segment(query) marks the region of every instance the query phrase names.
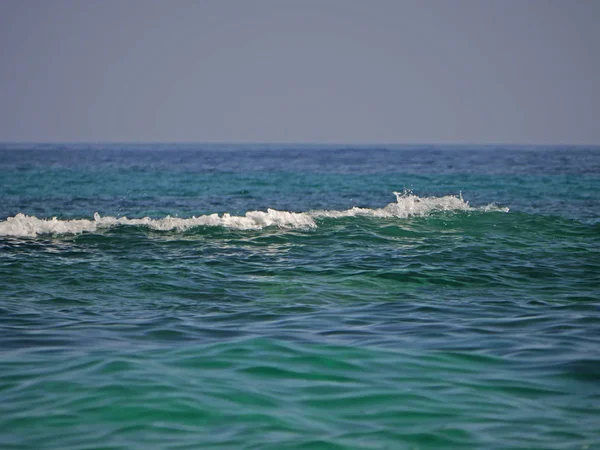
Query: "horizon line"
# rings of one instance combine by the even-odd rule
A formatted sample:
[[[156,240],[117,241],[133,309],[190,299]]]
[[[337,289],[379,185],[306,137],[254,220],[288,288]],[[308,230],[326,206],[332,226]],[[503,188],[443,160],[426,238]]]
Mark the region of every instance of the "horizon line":
[[[226,146],[282,146],[286,147],[299,146],[318,146],[369,147],[377,146],[382,147],[436,146],[459,147],[475,146],[484,147],[594,147],[600,147],[600,143],[528,143],[494,142],[396,142],[389,141],[379,142],[344,142],[324,141],[296,142],[258,141],[141,141],[119,141],[115,140],[99,141],[70,140],[62,141],[52,141],[0,140],[0,146],[13,145],[23,146],[30,145],[144,145],[152,146],[167,145],[180,145],[184,146],[203,145]]]

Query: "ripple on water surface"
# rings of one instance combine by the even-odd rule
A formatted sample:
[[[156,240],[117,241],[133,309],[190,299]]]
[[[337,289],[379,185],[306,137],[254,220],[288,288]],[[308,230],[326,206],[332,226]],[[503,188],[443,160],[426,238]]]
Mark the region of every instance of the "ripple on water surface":
[[[217,151],[132,152],[89,148],[85,155],[73,152],[0,153],[3,172],[0,206],[0,438],[2,449],[166,448],[299,449],[592,449],[600,445],[600,306],[598,297],[600,254],[598,156],[595,152],[479,151],[316,151],[290,150],[295,173],[279,151],[221,153]],[[406,186],[423,192],[398,194],[394,202],[391,192]]]

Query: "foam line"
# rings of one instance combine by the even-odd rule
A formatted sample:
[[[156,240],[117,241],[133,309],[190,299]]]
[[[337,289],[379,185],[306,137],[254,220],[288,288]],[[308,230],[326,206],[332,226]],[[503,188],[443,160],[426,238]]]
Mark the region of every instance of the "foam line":
[[[277,227],[287,229],[306,229],[318,227],[315,219],[363,216],[379,218],[405,218],[413,216],[426,216],[437,211],[466,211],[474,209],[461,196],[421,197],[408,193],[394,192],[397,201],[382,208],[375,209],[354,207],[347,210],[319,210],[300,213],[270,209],[266,211],[249,211],[243,216],[233,216],[227,213],[222,215],[214,214],[188,218],[182,218],[167,216],[158,220],[147,217],[136,219],[109,216],[103,217],[96,213],[92,219],[81,219],[63,220],[55,218],[45,219],[20,213],[0,223],[0,236],[34,237],[45,234],[77,234],[96,231],[117,226],[143,226],[156,230],[184,230],[199,226],[221,227],[240,230],[258,230],[268,227]],[[500,208],[493,205],[488,205],[477,209],[481,211],[501,211],[508,212],[508,208]]]

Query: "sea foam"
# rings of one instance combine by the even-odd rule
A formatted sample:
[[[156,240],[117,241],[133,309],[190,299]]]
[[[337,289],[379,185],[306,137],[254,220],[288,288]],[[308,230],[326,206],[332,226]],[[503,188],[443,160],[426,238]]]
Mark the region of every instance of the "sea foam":
[[[463,211],[472,209],[468,203],[462,199],[462,195],[457,196],[429,197],[419,197],[410,193],[404,192],[402,193],[394,192],[397,201],[382,208],[375,209],[354,207],[348,210],[336,211],[317,211],[310,213],[314,218],[322,217],[337,218],[359,216],[366,216],[386,218],[406,218],[412,216],[424,216],[436,211]]]
[[[425,216],[437,211],[466,211],[471,210],[508,212],[508,208],[497,207],[493,204],[478,208],[472,208],[461,196],[419,197],[410,193],[402,193],[394,192],[397,201],[382,208],[375,209],[354,207],[346,210],[319,210],[300,213],[270,209],[266,211],[249,211],[243,216],[234,216],[227,213],[204,215],[198,217],[182,218],[168,216],[158,219],[149,218],[103,217],[96,213],[92,219],[80,219],[64,220],[56,218],[42,219],[20,213],[0,223],[0,236],[31,237],[44,234],[77,234],[96,231],[117,226],[144,226],[154,230],[184,230],[198,226],[221,227],[240,230],[258,230],[272,226],[287,229],[308,229],[318,227],[315,219],[328,218],[340,218],[360,216],[383,218],[407,218],[413,216]]]

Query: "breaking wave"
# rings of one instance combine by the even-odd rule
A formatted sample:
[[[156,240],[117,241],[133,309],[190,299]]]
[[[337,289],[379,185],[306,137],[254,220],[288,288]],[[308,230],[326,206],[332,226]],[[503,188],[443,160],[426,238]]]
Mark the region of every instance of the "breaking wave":
[[[328,218],[340,218],[362,216],[381,218],[407,218],[413,216],[425,216],[437,211],[467,211],[471,210],[508,212],[508,208],[497,207],[493,204],[474,209],[461,196],[419,197],[410,193],[402,193],[394,192],[397,201],[382,208],[375,209],[354,207],[346,210],[319,210],[300,213],[270,209],[266,211],[250,211],[242,216],[233,216],[228,213],[204,215],[199,217],[183,218],[167,216],[161,219],[116,217],[109,216],[103,217],[96,213],[92,219],[82,219],[62,220],[55,217],[50,219],[42,219],[20,213],[0,223],[0,236],[31,237],[44,234],[77,234],[124,225],[135,226],[144,226],[154,230],[183,230],[200,226],[222,227],[240,230],[258,230],[272,226],[288,229],[308,229],[318,227],[315,219]]]

